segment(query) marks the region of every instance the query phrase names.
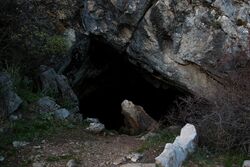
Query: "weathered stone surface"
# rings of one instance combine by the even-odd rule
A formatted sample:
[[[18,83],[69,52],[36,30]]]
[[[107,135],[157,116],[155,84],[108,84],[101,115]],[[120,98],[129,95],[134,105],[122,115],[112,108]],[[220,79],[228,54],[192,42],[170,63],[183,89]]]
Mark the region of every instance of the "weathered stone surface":
[[[10,122],[11,121],[15,121],[21,119],[22,118],[22,114],[18,113],[20,114],[11,114],[9,117]]]
[[[236,10],[234,5],[233,7],[232,0],[216,0],[213,4],[213,6],[217,7],[222,13],[223,11],[223,14],[225,14],[229,17],[234,17]]]
[[[121,113],[124,115],[125,119],[126,120],[124,120],[127,127],[133,129],[131,130],[140,131],[149,131],[156,130],[158,127],[158,123],[152,118],[144,111],[143,107],[136,105],[134,105],[131,101],[125,100],[124,100],[121,105],[122,109]]]
[[[249,28],[250,23],[249,8],[250,6],[249,1],[219,0],[213,1],[203,0],[191,1],[185,0],[181,1],[161,0],[154,1],[153,4],[145,1],[126,1],[126,3],[120,0],[107,2],[102,2],[95,0],[89,0],[85,2],[85,9],[83,15],[83,22],[89,34],[103,38],[105,42],[121,50],[126,46],[126,51],[129,57],[130,62],[148,71],[155,77],[165,81],[169,84],[174,85],[191,93],[208,98],[212,97],[218,90],[223,89],[223,80],[226,73],[240,66],[244,66],[250,57],[249,50]],[[122,16],[127,9],[130,16],[129,5],[131,7],[133,18],[125,17],[126,23],[123,27],[118,20],[124,21]],[[127,32],[132,35],[119,35],[123,32]],[[129,31],[124,31],[124,27],[126,28],[130,25]],[[135,5],[132,9],[132,3],[143,5]]]
[[[241,167],[250,167],[250,160],[246,160],[243,162],[243,166]]]
[[[88,127],[87,126],[86,130],[93,133],[98,133],[102,132],[105,128],[105,125],[101,123],[90,123]]]
[[[56,78],[57,84],[63,98],[65,100],[70,103],[72,104],[70,105],[78,106],[79,104],[78,99],[76,95],[69,84],[68,80],[67,79],[64,75],[57,75]]]
[[[159,156],[155,158],[156,162],[156,164],[160,166],[161,167],[180,167],[185,159],[186,159],[187,155],[193,152],[195,148],[196,144],[197,133],[195,128],[194,126],[190,124],[187,124],[182,128],[180,136],[176,137],[176,138],[173,144],[171,143],[167,143],[165,146],[164,150]]]
[[[66,167],[80,167],[80,165],[74,160],[72,159],[68,161],[66,165]]]
[[[136,162],[142,158],[143,156],[143,154],[139,153],[135,153],[137,152],[133,153],[132,153],[126,156],[126,158],[132,161],[132,162]]]
[[[180,136],[177,136],[173,144],[176,145],[180,146],[181,147],[188,153],[192,153],[194,150],[196,146],[197,133],[195,128],[194,126],[190,124],[186,124],[181,130]]]
[[[0,162],[4,161],[5,159],[6,158],[0,155]]]
[[[56,119],[63,120],[69,117],[70,116],[70,112],[64,108],[60,108],[62,109],[59,109],[55,111],[54,112],[54,116]]]
[[[39,75],[41,83],[42,91],[46,93],[56,93],[61,94],[63,100],[71,106],[73,107],[71,108],[77,107],[79,104],[78,99],[76,95],[69,84],[68,80],[67,79],[64,75],[61,75],[57,74],[53,68],[50,68],[46,66],[41,66],[40,69],[40,75]]]
[[[2,72],[0,72],[0,117],[5,117],[9,115],[18,109],[22,102],[22,100],[14,91],[13,83],[9,74]]]
[[[93,34],[102,36],[105,41],[111,41],[110,44],[119,49],[123,50],[129,41],[132,36],[133,32],[137,26],[138,23],[145,13],[150,6],[151,2],[150,0],[130,0],[126,1],[118,0],[104,1],[92,0],[88,0],[84,2],[83,19],[83,24],[86,31]]]
[[[14,141],[12,142],[13,146],[13,147],[18,148],[24,147],[25,146],[29,144],[29,142],[23,141]]]
[[[37,112],[42,113],[53,112],[61,108],[61,106],[60,106],[54,101],[55,100],[47,96],[45,97],[43,97],[38,100],[33,106],[32,110],[33,110]]]
[[[121,157],[117,159],[113,162],[113,165],[117,165],[121,164],[126,161],[126,158],[125,157]]]

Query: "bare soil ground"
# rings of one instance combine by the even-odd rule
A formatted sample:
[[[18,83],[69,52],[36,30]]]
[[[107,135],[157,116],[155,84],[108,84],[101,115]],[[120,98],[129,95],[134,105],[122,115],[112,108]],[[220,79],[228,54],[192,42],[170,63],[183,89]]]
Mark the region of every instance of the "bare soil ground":
[[[35,142],[17,150],[17,153],[10,157],[7,157],[4,166],[8,167],[31,166],[35,162],[43,162],[49,167],[65,167],[67,163],[70,159],[74,159],[83,167],[117,167],[112,163],[118,159],[124,157],[130,153],[135,151],[141,146],[142,142],[138,137],[133,136],[113,134],[114,135],[100,134],[92,134],[88,133],[82,129],[78,128],[77,129],[69,130],[59,134],[55,134],[55,136],[42,140],[42,142]],[[146,153],[142,161],[150,162],[154,162],[154,158]],[[149,154],[152,152],[156,154],[152,149]]]

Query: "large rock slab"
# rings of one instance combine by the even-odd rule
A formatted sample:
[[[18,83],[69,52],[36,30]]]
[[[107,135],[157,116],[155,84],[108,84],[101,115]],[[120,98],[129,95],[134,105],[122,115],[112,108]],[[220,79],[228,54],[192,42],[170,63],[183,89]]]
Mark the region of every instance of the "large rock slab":
[[[241,167],[250,167],[250,160],[246,160],[243,162],[243,166]]]
[[[8,116],[12,113],[17,110],[23,101],[22,100],[19,96],[15,93],[13,83],[9,74],[2,72],[0,72],[0,117],[4,117]]]
[[[102,38],[107,43],[122,51],[125,46],[130,62],[150,72],[156,78],[194,94],[207,98],[213,97],[217,91],[223,89],[224,75],[239,67],[244,67],[250,58],[249,44],[250,12],[250,1],[223,0],[209,1],[200,0],[194,1],[184,0],[180,1],[164,0],[158,0],[150,2],[141,0],[123,2],[119,0],[106,2],[95,0],[87,0],[85,3],[85,9],[83,13],[83,23],[88,33],[94,36]]]
[[[133,130],[138,132],[141,131],[150,131],[155,130],[158,128],[158,124],[153,118],[148,115],[142,107],[138,105],[134,105],[133,102],[126,100],[124,100],[121,105],[122,109],[122,114],[123,114],[125,118],[124,120],[127,127],[132,129]]]
[[[109,41],[111,45],[120,50],[123,50],[129,41],[132,36],[134,31],[136,28],[138,23],[144,15],[147,10],[151,4],[151,0],[126,0],[128,1],[120,0],[103,1],[95,0],[86,0],[84,2],[83,19],[83,23],[85,30],[89,33],[97,35],[101,37],[106,41]]]
[[[174,143],[167,143],[165,146],[164,150],[159,156],[155,158],[156,162],[156,164],[160,167],[181,167],[181,166],[183,162],[187,157],[187,155],[193,152],[195,148],[196,144],[197,133],[195,128],[194,126],[190,124],[187,124],[182,128],[180,136],[176,137]]]

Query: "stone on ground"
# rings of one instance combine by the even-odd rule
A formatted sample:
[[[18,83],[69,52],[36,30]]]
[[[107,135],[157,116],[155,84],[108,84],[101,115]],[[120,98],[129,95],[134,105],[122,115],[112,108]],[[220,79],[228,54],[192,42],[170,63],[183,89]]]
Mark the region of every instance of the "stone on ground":
[[[22,103],[23,102],[21,98],[15,93],[13,83],[11,78],[10,75],[4,72],[0,72],[0,117],[4,117],[9,115],[13,113],[13,112],[17,110]]]
[[[72,159],[68,161],[66,165],[66,167],[80,167],[79,164],[74,160]]]
[[[243,166],[241,167],[250,167],[250,160],[246,160],[243,162]]]
[[[13,146],[13,147],[18,148],[24,147],[25,146],[29,144],[29,142],[23,141],[14,141],[12,142]]]
[[[70,116],[70,112],[66,109],[64,108],[60,108],[62,109],[59,109],[54,112],[54,116],[56,119],[63,120],[69,117]]]
[[[0,162],[4,161],[5,159],[5,157],[0,155]]]
[[[167,143],[165,146],[164,150],[159,156],[155,158],[156,162],[157,165],[161,167],[180,167],[185,159],[186,159],[187,155],[193,152],[195,148],[196,144],[197,133],[195,128],[194,126],[190,124],[186,124],[181,130],[180,136],[177,136],[173,144],[171,143]]]
[[[133,153],[127,157],[131,157],[129,159],[133,162],[137,162],[139,160],[143,157],[143,154],[137,153]]]
[[[39,75],[41,82],[42,91],[46,93],[60,93],[64,101],[70,104],[72,106],[70,107],[75,107],[79,106],[78,98],[77,97],[70,85],[66,76],[57,74],[55,70],[46,66],[42,65],[41,67],[40,65],[40,75]]]
[[[135,131],[149,131],[156,130],[158,127],[158,123],[151,117],[147,114],[143,108],[143,107],[136,105],[133,104],[133,102],[126,100],[124,100],[121,105],[122,109],[122,114],[123,114],[125,118],[124,120],[127,127]]]
[[[41,113],[44,113],[53,112],[61,108],[61,106],[56,103],[55,100],[47,96],[41,98],[34,104],[33,109],[34,107],[34,111]]]
[[[87,126],[86,130],[93,133],[98,133],[102,132],[105,128],[105,125],[101,123],[90,123],[88,127]]]

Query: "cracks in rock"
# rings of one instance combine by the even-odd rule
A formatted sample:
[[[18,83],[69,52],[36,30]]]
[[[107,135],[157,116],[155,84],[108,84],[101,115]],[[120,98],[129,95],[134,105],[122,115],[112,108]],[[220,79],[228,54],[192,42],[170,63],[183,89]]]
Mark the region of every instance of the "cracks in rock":
[[[217,75],[213,74],[210,72],[206,70],[196,63],[186,60],[184,61],[188,64],[182,64],[176,61],[173,61],[177,64],[183,66],[192,66],[199,70],[199,71],[207,76],[219,84],[223,86],[224,86],[223,82],[219,80],[222,79],[222,78]]]
[[[144,18],[145,18],[145,16],[150,9],[158,2],[160,1],[158,0],[151,0],[151,2],[150,2],[148,7],[146,9],[141,17],[134,28],[134,29],[130,38],[126,44],[124,48],[125,52],[126,51],[130,44],[132,39],[133,39],[135,34]]]

